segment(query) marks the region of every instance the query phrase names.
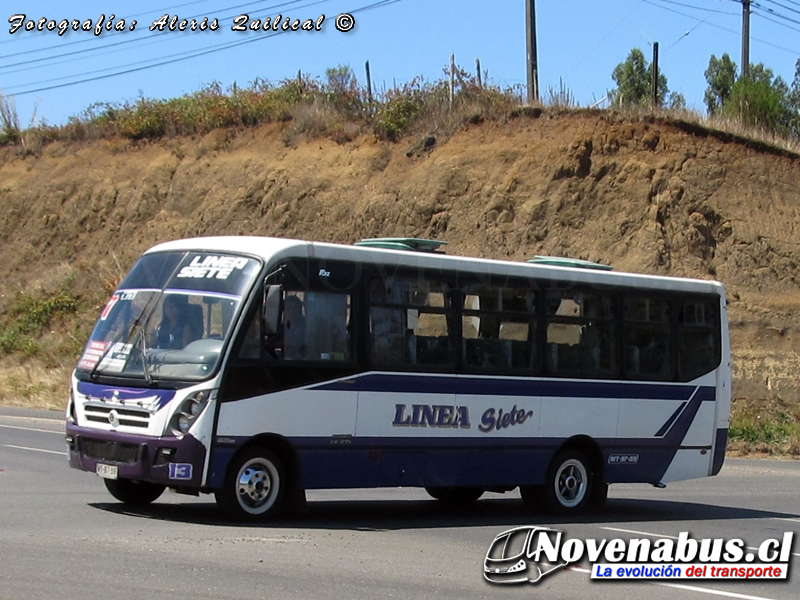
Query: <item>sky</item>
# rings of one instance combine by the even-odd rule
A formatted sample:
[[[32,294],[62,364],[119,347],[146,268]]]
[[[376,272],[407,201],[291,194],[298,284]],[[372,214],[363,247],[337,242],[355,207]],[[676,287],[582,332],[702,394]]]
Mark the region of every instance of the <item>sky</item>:
[[[260,79],[276,84],[302,73],[324,82],[326,69],[348,65],[363,85],[368,60],[374,89],[378,93],[420,77],[429,82],[443,78],[453,53],[458,67],[474,74],[479,60],[484,80],[502,89],[517,87],[524,92],[527,79],[525,11],[531,0],[281,0],[252,1],[226,0],[157,0],[119,1],[7,0],[0,33],[0,94],[12,98],[22,128],[37,124],[62,125],[96,103],[122,104],[139,98],[164,99],[190,94],[216,82],[224,88],[245,87]],[[659,44],[659,69],[667,78],[670,91],[683,94],[688,108],[704,113],[705,70],[711,57],[727,53],[738,66],[741,61],[742,0],[535,0],[535,10],[539,91],[543,100],[564,88],[579,106],[599,105],[615,85],[610,73],[637,47],[651,62],[654,42]],[[800,53],[800,0],[753,0],[750,21],[750,63],[762,63],[791,85]],[[312,31],[263,31],[264,20],[280,16],[315,26]],[[153,23],[165,15],[198,22],[197,31],[150,30]],[[87,24],[92,31],[71,30],[72,20]],[[216,31],[199,29],[204,19],[218,24]],[[65,19],[70,28],[59,36],[59,26]],[[257,32],[248,29],[257,20],[263,26]],[[46,20],[42,31],[38,30],[40,18]],[[94,33],[102,14],[99,36]],[[245,32],[233,30],[244,23]]]

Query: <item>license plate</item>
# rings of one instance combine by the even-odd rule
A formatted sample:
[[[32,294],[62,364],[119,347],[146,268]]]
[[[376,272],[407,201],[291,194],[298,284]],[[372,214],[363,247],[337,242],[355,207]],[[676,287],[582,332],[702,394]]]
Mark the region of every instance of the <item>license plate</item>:
[[[118,466],[99,463],[96,466],[96,474],[103,478],[112,479],[118,479]]]

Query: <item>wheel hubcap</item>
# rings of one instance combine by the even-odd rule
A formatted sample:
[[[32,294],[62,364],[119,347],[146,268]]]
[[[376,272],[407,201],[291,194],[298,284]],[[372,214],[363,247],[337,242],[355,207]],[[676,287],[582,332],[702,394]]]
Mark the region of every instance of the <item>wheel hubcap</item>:
[[[271,465],[267,465],[260,463],[251,463],[244,466],[240,473],[238,484],[238,496],[240,501],[245,508],[254,509],[263,508],[271,499],[273,488],[273,474],[271,469]]]
[[[559,500],[564,506],[571,507],[580,503],[585,497],[587,476],[583,466],[579,462],[571,460],[562,465],[556,484]]]

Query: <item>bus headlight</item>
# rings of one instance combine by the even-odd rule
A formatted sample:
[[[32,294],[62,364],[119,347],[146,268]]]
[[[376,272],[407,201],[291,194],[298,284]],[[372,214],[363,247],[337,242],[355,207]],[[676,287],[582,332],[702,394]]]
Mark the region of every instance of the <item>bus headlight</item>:
[[[180,405],[178,409],[172,417],[169,424],[170,431],[173,435],[182,436],[188,432],[207,406],[210,394],[206,391],[200,391],[194,393],[185,399]]]
[[[76,411],[75,406],[75,402],[74,391],[70,385],[70,390],[68,403],[67,410],[67,420],[71,423],[77,423]]]

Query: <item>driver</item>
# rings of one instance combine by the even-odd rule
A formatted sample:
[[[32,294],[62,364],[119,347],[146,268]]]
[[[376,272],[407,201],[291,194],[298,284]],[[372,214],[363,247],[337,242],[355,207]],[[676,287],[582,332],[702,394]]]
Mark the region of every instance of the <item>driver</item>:
[[[188,297],[181,295],[169,295],[164,299],[162,320],[157,329],[157,349],[181,349],[193,340],[192,330],[188,315]]]

